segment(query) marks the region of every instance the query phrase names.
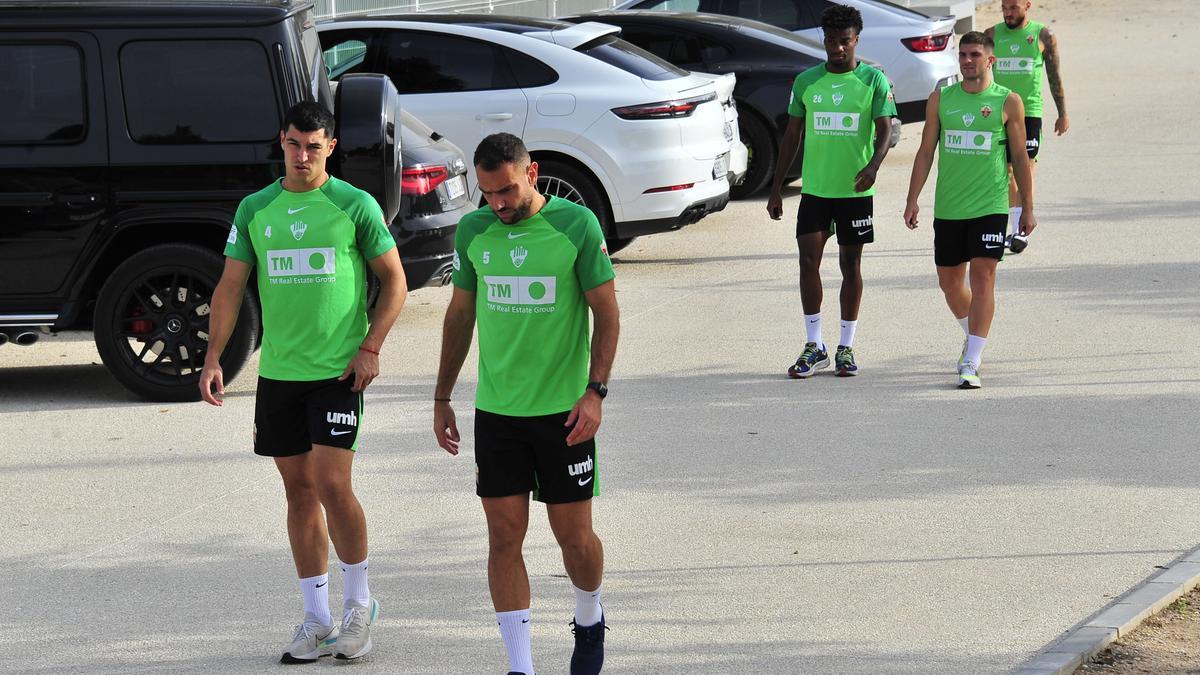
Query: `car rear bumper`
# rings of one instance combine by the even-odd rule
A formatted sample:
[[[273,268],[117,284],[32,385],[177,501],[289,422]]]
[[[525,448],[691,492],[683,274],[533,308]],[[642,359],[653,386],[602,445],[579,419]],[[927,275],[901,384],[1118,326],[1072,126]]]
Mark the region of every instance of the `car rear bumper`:
[[[720,194],[699,200],[685,207],[680,215],[673,217],[621,222],[614,224],[619,238],[626,238],[675,230],[698,221],[707,215],[723,210],[729,202],[729,193],[726,189]]]
[[[448,274],[454,253],[454,240],[458,222],[462,216],[471,211],[471,208],[458,208],[447,212],[418,217],[410,217],[396,222],[389,228],[398,246],[409,290],[427,286],[435,287],[444,285],[449,279]]]

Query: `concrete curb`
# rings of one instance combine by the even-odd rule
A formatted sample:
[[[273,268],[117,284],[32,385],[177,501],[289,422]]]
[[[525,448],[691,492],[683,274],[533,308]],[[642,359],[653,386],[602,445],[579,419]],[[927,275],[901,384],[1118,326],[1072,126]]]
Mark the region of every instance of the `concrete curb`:
[[[1200,545],[1171,563],[1166,569],[1149,578],[1042,650],[1015,671],[1016,675],[1069,675],[1084,662],[1107,647],[1113,641],[1130,633],[1145,620],[1200,584]]]

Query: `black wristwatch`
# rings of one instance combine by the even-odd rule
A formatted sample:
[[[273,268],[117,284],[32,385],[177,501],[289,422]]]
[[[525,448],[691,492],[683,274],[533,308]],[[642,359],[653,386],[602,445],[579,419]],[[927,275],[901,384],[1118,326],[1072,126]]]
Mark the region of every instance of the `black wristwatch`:
[[[608,388],[604,383],[597,381],[587,383],[586,389],[594,391],[603,399],[608,395]]]

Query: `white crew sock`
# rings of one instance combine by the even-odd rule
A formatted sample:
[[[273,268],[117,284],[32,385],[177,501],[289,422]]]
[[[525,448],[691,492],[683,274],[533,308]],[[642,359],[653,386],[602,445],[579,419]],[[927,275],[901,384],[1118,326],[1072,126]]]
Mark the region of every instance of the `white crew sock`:
[[[969,336],[969,327],[968,322],[969,320],[969,316],[965,316],[957,319],[962,329],[964,336]]]
[[[510,662],[509,670],[528,675],[533,675],[534,671],[532,662],[530,628],[530,609],[522,609],[513,611],[497,612],[496,615],[502,637]]]
[[[1009,211],[1009,233],[1013,235],[1020,235],[1020,219],[1023,212],[1023,207],[1018,206],[1016,207],[1011,207]]]
[[[824,345],[821,336],[821,314],[818,313],[810,315],[804,315],[806,328],[807,342],[817,343],[819,349],[824,350]]]
[[[969,334],[966,355],[964,361],[975,364],[977,369],[981,364],[981,358],[982,352],[987,342],[987,338],[977,336]]]
[[[368,560],[365,559],[356,564],[350,564],[340,561],[344,577],[343,582],[344,607],[349,608],[353,606],[364,608],[368,608],[370,598],[367,572]]]
[[[839,346],[852,347],[856,332],[857,320],[851,321],[842,320],[840,323],[841,333],[839,344]]]
[[[330,614],[328,597],[328,573],[322,575],[299,579],[299,583],[302,595],[306,620],[315,621],[327,627],[332,626],[332,618]]]
[[[575,624],[580,627],[589,627],[599,623],[602,617],[602,608],[600,603],[601,591],[600,587],[588,592],[572,585],[575,596]]]

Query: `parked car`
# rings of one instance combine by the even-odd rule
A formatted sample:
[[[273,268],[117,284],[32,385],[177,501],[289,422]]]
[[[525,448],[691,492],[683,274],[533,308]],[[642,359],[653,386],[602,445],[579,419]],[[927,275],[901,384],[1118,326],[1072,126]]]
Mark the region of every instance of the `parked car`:
[[[400,110],[402,159],[400,211],[389,228],[399,247],[405,271],[411,286],[441,286],[449,283],[452,266],[454,235],[460,218],[475,208],[468,186],[467,160],[459,147],[408,112]]]
[[[223,248],[240,200],[285,174],[279,132],[285,110],[301,100],[316,100],[337,113],[339,143],[330,170],[376,196],[390,221],[401,204],[400,147],[394,136],[400,110],[395,89],[386,77],[363,74],[343,79],[335,96],[325,75],[310,2],[267,0],[224,3],[177,0],[42,1],[37,3],[0,0],[0,99],[5,103],[0,135],[0,340],[32,345],[43,330],[91,329],[103,363],[124,386],[148,400],[198,400],[198,380],[208,346],[209,303],[224,266]],[[227,381],[235,377],[259,342],[261,327],[257,291],[253,286],[246,292],[235,329],[221,360]]]
[[[522,137],[540,167],[540,190],[584,204],[596,213],[607,236],[610,253],[623,248],[636,236],[677,229],[725,207],[728,202],[730,143],[725,134],[726,118],[712,80],[686,72],[616,37],[617,27],[487,15],[349,15],[318,26],[325,53],[359,53],[356,64],[344,59],[332,75],[340,78],[356,72],[385,72],[396,85],[404,108],[429,122],[469,154],[487,134],[506,131]],[[474,172],[469,173],[472,193],[476,190]]]
[[[958,68],[953,35],[955,20],[952,16],[931,17],[887,0],[838,0],[838,4],[846,4],[857,8],[862,15],[864,26],[857,51],[858,55],[879,63],[894,81],[896,102],[901,119],[906,122],[924,121],[926,101],[931,92],[958,81]],[[823,37],[819,28],[822,12],[835,2],[829,0],[626,0],[614,8],[618,10],[650,10],[723,14],[763,22],[797,34],[821,44]]]
[[[770,184],[778,155],[778,144],[788,124],[787,106],[795,75],[824,61],[826,56],[823,46],[800,36],[760,22],[725,15],[650,11],[603,11],[563,18],[567,21],[596,21],[620,27],[622,38],[684,69],[736,75],[735,99],[738,107],[739,135],[749,152],[748,171],[743,182],[731,188],[731,196],[738,200],[754,194]],[[898,143],[901,129],[900,119],[892,118],[891,145]],[[800,176],[802,167],[799,156],[786,177],[791,181]],[[870,65],[879,66],[865,58]]]

